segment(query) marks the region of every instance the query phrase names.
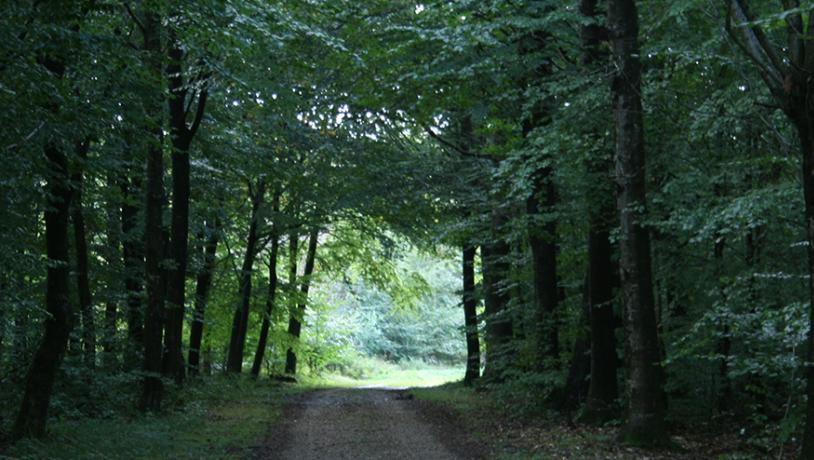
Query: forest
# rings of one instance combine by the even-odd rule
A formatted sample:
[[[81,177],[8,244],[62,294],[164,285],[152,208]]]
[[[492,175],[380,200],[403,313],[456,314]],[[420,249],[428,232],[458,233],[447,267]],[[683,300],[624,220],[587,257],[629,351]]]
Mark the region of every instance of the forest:
[[[0,458],[497,458],[814,458],[814,74],[814,1],[797,0],[18,0],[0,4]],[[417,411],[392,440],[372,442],[386,405]],[[318,439],[348,436],[355,431],[366,446],[344,457]],[[371,412],[313,414],[314,426],[298,423],[319,405]],[[426,446],[392,451],[405,438]]]

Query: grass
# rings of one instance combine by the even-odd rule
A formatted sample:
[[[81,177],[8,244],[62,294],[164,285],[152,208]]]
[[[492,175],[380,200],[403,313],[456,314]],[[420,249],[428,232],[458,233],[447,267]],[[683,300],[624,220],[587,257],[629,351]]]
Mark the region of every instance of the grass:
[[[285,395],[305,390],[309,387],[282,385],[262,380],[254,381],[244,378],[219,376],[188,384],[182,391],[183,402],[175,401],[175,407],[159,415],[116,416],[99,419],[55,420],[49,426],[49,436],[43,440],[24,440],[9,447],[6,452],[0,452],[0,459],[147,459],[162,458],[185,459],[216,459],[245,458],[264,436],[270,426],[281,415],[281,404]]]
[[[464,373],[463,369],[457,368],[433,367],[421,369],[386,369],[372,376],[362,379],[356,379],[340,375],[327,375],[323,377],[325,385],[329,386],[350,387],[375,387],[394,388],[431,387],[441,385],[461,379]]]

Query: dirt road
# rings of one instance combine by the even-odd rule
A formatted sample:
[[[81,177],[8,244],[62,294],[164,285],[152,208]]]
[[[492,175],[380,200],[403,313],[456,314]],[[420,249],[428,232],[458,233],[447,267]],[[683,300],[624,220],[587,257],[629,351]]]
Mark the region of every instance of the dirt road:
[[[280,423],[272,428],[267,442],[258,453],[258,458],[274,460],[301,460],[334,459],[372,460],[376,459],[397,460],[444,460],[485,459],[480,446],[470,441],[453,416],[428,402],[411,399],[408,392],[382,389],[331,389],[318,391],[297,397],[290,402]]]

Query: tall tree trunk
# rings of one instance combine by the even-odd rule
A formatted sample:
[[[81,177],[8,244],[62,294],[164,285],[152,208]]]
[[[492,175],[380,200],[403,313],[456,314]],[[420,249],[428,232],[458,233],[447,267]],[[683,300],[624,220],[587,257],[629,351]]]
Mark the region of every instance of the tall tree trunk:
[[[26,383],[20,409],[13,428],[13,437],[17,439],[30,436],[40,437],[44,435],[49,404],[56,373],[62,361],[71,329],[73,312],[69,300],[69,211],[73,193],[70,183],[67,156],[54,145],[50,145],[45,148],[45,155],[48,162],[49,177],[47,179],[48,203],[45,213],[45,232],[47,256],[49,261],[46,284],[46,310],[49,316],[45,322],[45,333],[26,376]],[[58,64],[60,76],[64,71],[64,65]]]
[[[509,364],[509,359],[512,354],[511,343],[514,331],[512,319],[508,307],[510,300],[510,295],[507,285],[510,272],[510,265],[507,260],[510,251],[509,246],[499,234],[504,219],[494,210],[492,218],[492,242],[481,245],[481,253],[483,276],[486,331],[486,366],[483,373],[483,378],[489,381],[502,381],[504,371]]]
[[[538,222],[532,222],[529,232],[529,242],[532,254],[533,280],[535,304],[535,339],[537,350],[537,363],[539,370],[548,367],[555,368],[559,352],[558,327],[555,315],[559,299],[557,271],[557,225],[555,220],[544,215],[553,212],[557,202],[556,191],[553,181],[551,168],[545,167],[534,172],[532,176],[533,192],[527,200],[527,211],[530,217]],[[542,194],[543,202],[539,201]]]
[[[316,250],[318,242],[319,230],[313,229],[310,234],[303,276],[304,276],[300,291],[300,298],[295,313],[290,316],[288,331],[289,335],[298,342],[301,334],[301,323],[304,319],[311,279],[314,270]],[[296,374],[297,362],[297,356],[293,347],[287,350],[285,373]]]
[[[297,287],[298,265],[299,239],[299,234],[292,232],[289,236],[289,242],[288,246],[289,252],[289,262],[288,266],[289,270],[288,293],[289,298],[288,307],[290,319],[289,322],[289,335],[292,327],[291,320],[296,313],[297,305],[296,295]],[[291,352],[291,348],[289,347],[286,353],[286,372],[288,372],[288,356]]]
[[[544,153],[529,154],[528,162],[530,169],[531,192],[526,200],[526,210],[529,219],[528,232],[529,245],[532,256],[534,315],[534,322],[531,329],[536,349],[536,366],[541,370],[548,367],[554,368],[559,355],[559,342],[556,312],[559,301],[557,270],[558,241],[557,236],[557,221],[551,217],[557,204],[557,192],[553,177],[554,171],[550,160]],[[521,56],[536,56],[532,61],[536,63],[520,87],[529,88],[537,86],[549,76],[551,67],[547,59],[538,57],[545,50],[550,39],[546,33],[538,31],[527,35],[519,41],[519,52]],[[529,138],[535,129],[541,127],[548,117],[547,100],[533,100],[529,116],[522,119],[522,134],[527,143],[532,142]]]
[[[73,222],[76,263],[76,277],[78,297],[81,317],[83,361],[86,367],[94,369],[96,358],[96,331],[89,276],[87,238],[82,199],[83,189],[83,169],[85,164],[81,164],[71,178],[74,189],[74,195],[72,199],[71,218]],[[82,163],[86,161],[90,143],[88,139],[77,144],[76,150],[78,158]]]
[[[801,458],[814,459],[814,365],[810,364],[814,361],[814,119],[813,121],[806,111],[806,116],[796,124],[802,147],[802,171],[804,192],[807,241],[810,304],[809,309],[809,330],[807,336],[807,353],[805,370],[807,403],[806,404],[806,417]]]
[[[220,236],[220,219],[217,215],[212,222],[208,220],[204,223],[204,234],[203,263],[196,280],[195,305],[190,333],[188,359],[189,371],[191,375],[197,375],[199,371],[200,354],[203,332],[205,313],[211,287],[216,260],[217,248]]]
[[[121,261],[119,249],[121,245],[121,226],[119,218],[119,202],[109,198],[107,205],[106,214],[106,246],[103,252],[109,277],[106,286],[106,296],[104,322],[102,336],[102,345],[104,353],[103,363],[107,369],[112,370],[119,369],[117,328],[118,316],[118,294],[121,290],[120,278],[121,268]],[[117,185],[115,174],[108,176],[108,193],[112,194]]]
[[[590,354],[590,335],[588,330],[589,318],[589,313],[586,293],[579,321],[575,333],[574,346],[565,385],[563,395],[559,402],[559,409],[565,411],[569,411],[576,408],[585,401],[589,388],[590,367],[591,363]]]
[[[144,240],[143,229],[139,224],[138,196],[142,193],[140,180],[134,171],[128,171],[120,180],[120,188],[122,193],[121,216],[122,238],[122,254],[124,265],[124,280],[126,296],[127,332],[128,342],[124,355],[125,368],[131,370],[137,368],[143,355],[144,325],[144,317],[142,296],[144,288],[143,284],[145,271],[144,262]],[[126,175],[132,175],[134,180],[129,179]]]
[[[266,311],[262,323],[256,351],[251,371],[251,374],[255,377],[259,376],[267,344],[271,320],[274,308],[278,280],[277,273],[277,260],[279,249],[279,241],[280,237],[277,228],[276,223],[271,236],[271,247],[269,257],[269,278],[266,305]],[[278,188],[274,194],[272,205],[272,210],[275,216],[279,212],[281,192]]]
[[[653,288],[649,233],[642,223],[646,203],[644,129],[641,95],[641,69],[638,39],[638,14],[635,0],[608,0],[608,23],[613,49],[614,73],[611,88],[616,126],[616,173],[618,184],[617,204],[620,216],[620,269],[625,302],[625,320],[628,356],[628,419],[623,430],[623,441],[637,445],[658,445],[667,442],[664,420],[663,375],[660,363],[661,358]]]
[[[607,195],[603,194],[595,195],[599,202],[589,209],[588,261],[589,267],[587,294],[588,300],[590,331],[590,381],[586,404],[583,414],[583,419],[599,422],[610,420],[614,415],[613,411],[618,395],[618,387],[617,378],[618,360],[615,335],[616,321],[613,310],[613,273],[615,269],[612,259],[612,247],[610,239],[610,221],[612,213],[612,203],[606,203],[605,197],[610,195],[611,191],[606,191]],[[607,176],[607,170],[601,164],[595,172]]]
[[[250,306],[251,299],[253,266],[258,250],[257,245],[258,241],[259,211],[265,197],[265,180],[261,178],[258,182],[256,191],[250,193],[252,200],[251,218],[247,240],[247,245],[240,275],[240,289],[241,303],[234,313],[230,341],[227,363],[227,372],[242,373],[242,367]]]
[[[590,378],[588,392],[582,418],[587,421],[604,422],[614,418],[613,408],[618,397],[617,369],[618,365],[615,334],[616,323],[613,311],[613,275],[615,268],[612,259],[612,247],[610,236],[614,217],[613,186],[610,176],[612,171],[612,156],[603,149],[591,153],[585,164],[591,186],[588,192],[588,255],[587,300],[590,330]],[[608,30],[594,23],[582,26],[581,35],[583,49],[582,64],[589,71],[601,58],[600,45]],[[580,14],[588,19],[598,20],[597,0],[580,0]]]
[[[169,82],[170,96],[168,101],[170,117],[170,130],[173,148],[172,153],[172,216],[171,241],[173,268],[169,274],[167,294],[168,305],[166,318],[165,339],[164,374],[175,378],[178,384],[184,379],[185,371],[182,348],[183,323],[185,307],[185,290],[188,259],[189,206],[190,194],[190,164],[189,153],[191,142],[199,127],[203,117],[208,91],[206,87],[200,90],[195,117],[189,127],[187,123],[187,98],[189,90],[184,81],[182,63],[184,59],[184,53],[171,31],[173,42],[168,54],[167,78]]]
[[[475,277],[475,262],[476,248],[470,244],[463,247],[462,267],[463,287],[463,303],[465,326],[465,333],[467,348],[467,359],[466,370],[464,380],[464,385],[472,385],[480,376],[480,346],[478,332],[478,322],[476,309],[478,301],[476,292]]]
[[[147,158],[147,174],[144,240],[145,248],[145,271],[147,302],[143,334],[144,352],[142,393],[139,408],[144,411],[156,411],[160,409],[163,390],[163,386],[160,374],[162,369],[162,343],[164,300],[163,271],[161,263],[165,252],[165,238],[163,232],[162,217],[165,197],[163,176],[164,172],[163,152],[161,147],[162,134],[160,129],[153,129],[154,138],[148,147]],[[144,49],[148,54],[147,58],[154,74],[159,75],[161,70],[157,63],[161,47],[160,30],[160,18],[149,12],[144,15]],[[160,107],[150,103],[153,117],[160,113]]]

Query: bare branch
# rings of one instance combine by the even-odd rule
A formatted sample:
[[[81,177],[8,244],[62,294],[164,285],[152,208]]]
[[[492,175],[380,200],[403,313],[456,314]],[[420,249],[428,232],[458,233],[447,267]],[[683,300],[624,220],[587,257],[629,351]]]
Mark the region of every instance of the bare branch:
[[[453,143],[445,139],[441,136],[434,132],[430,126],[423,124],[420,125],[429,136],[437,141],[444,146],[463,156],[496,162],[497,160],[492,156],[472,152]]]
[[[744,25],[743,27],[747,27],[754,35],[763,51],[773,66],[781,75],[785,75],[787,71],[786,67],[781,58],[778,56],[774,46],[769,41],[765,33],[761,27],[750,25]],[[733,0],[733,2],[740,11],[747,22],[751,23],[755,21],[756,17],[752,11],[749,0]]]
[[[125,1],[123,5],[126,11],[131,18],[141,31],[144,35],[146,32],[146,27],[138,17],[131,9],[129,3]]]
[[[742,22],[748,22],[747,18],[740,6],[739,0],[724,0],[727,7],[726,13],[725,28],[728,34],[734,42],[753,62],[757,67],[760,74],[772,93],[777,97],[781,97],[783,93],[784,74],[772,64],[771,60],[767,57],[763,48],[755,34],[755,28],[745,26],[740,28],[740,34],[736,33],[732,27],[732,14],[735,13],[736,19]]]
[[[205,112],[205,108],[209,92],[208,85],[205,84],[201,89],[199,94],[195,117],[188,131],[190,136],[194,136],[200,126]]]

